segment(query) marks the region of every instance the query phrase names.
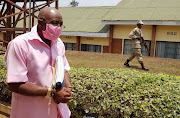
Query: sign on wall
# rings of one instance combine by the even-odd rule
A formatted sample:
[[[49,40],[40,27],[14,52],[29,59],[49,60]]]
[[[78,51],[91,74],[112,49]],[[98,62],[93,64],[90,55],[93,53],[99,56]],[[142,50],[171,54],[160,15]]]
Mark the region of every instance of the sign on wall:
[[[167,32],[167,35],[177,35],[177,32]]]
[[[95,40],[93,38],[89,37],[87,37],[87,40]]]

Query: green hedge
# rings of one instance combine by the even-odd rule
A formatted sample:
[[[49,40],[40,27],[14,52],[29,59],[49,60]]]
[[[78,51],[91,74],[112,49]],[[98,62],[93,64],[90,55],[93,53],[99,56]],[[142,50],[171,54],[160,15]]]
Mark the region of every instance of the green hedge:
[[[74,87],[73,91],[74,93],[71,100],[68,104],[72,112],[72,115],[77,117],[88,116],[113,118],[122,117],[140,117],[144,118],[149,117],[172,117],[176,118],[180,117],[180,77],[163,74],[143,73],[135,70],[123,69],[108,69],[102,68],[98,69],[88,68],[71,68],[70,73],[72,86]],[[1,95],[0,98],[6,99],[6,102],[10,102],[10,98],[11,96],[10,92],[5,85],[1,83],[0,88]],[[6,76],[6,68],[4,60],[0,56],[0,81],[4,83]]]
[[[1,54],[0,59],[0,101],[7,102],[7,103],[11,103],[11,91],[8,90],[10,89],[8,89],[6,84],[5,83],[7,74],[5,73],[7,73],[6,70],[6,64],[4,60],[4,58]]]
[[[0,82],[4,82],[6,77],[6,63],[3,56],[1,54],[0,57]]]
[[[173,76],[162,74],[143,73],[135,70],[123,69],[103,69],[81,68],[77,69],[73,67],[70,72],[71,80],[74,87],[74,91],[73,98],[69,104],[70,107],[73,114],[77,114],[93,116],[110,117],[114,118],[121,117],[140,117],[144,118],[149,117],[173,117],[177,118],[180,117],[180,77],[176,76]]]

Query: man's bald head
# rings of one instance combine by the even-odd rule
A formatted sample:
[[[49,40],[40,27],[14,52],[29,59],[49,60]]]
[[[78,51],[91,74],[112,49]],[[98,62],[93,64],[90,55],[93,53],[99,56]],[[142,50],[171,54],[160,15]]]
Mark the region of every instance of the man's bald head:
[[[55,8],[49,7],[44,7],[46,8],[41,9],[38,16],[38,19],[42,19],[43,20],[47,23],[50,24],[57,24],[57,23],[61,24],[62,20],[62,17],[59,11]]]
[[[41,9],[39,13],[38,18],[45,18],[46,19],[55,15],[61,16],[60,12],[55,8],[50,7],[46,7],[42,9]]]

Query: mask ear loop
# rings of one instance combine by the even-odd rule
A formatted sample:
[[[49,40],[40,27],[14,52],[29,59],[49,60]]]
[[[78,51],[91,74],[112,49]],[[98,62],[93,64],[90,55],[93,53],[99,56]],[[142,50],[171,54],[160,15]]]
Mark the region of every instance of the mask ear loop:
[[[44,19],[40,18],[38,18],[38,23],[42,22],[46,23]]]
[[[44,19],[40,18],[38,18],[38,24],[40,24],[43,32],[44,31],[46,30],[46,22]],[[45,30],[43,30],[43,28],[44,26],[45,28],[44,27]]]
[[[42,20],[43,19],[38,19],[38,24],[41,24]]]

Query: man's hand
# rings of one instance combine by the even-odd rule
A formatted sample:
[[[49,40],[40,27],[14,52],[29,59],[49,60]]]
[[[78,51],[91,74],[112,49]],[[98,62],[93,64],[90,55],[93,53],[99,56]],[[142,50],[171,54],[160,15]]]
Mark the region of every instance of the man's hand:
[[[73,88],[69,88],[63,87],[60,91],[56,92],[55,91],[53,97],[54,101],[58,104],[61,103],[67,103],[70,99],[71,101],[72,89]]]
[[[138,37],[135,39],[142,40],[140,39],[142,38]]]
[[[147,48],[148,48],[147,44],[145,43],[144,42],[144,47]]]

